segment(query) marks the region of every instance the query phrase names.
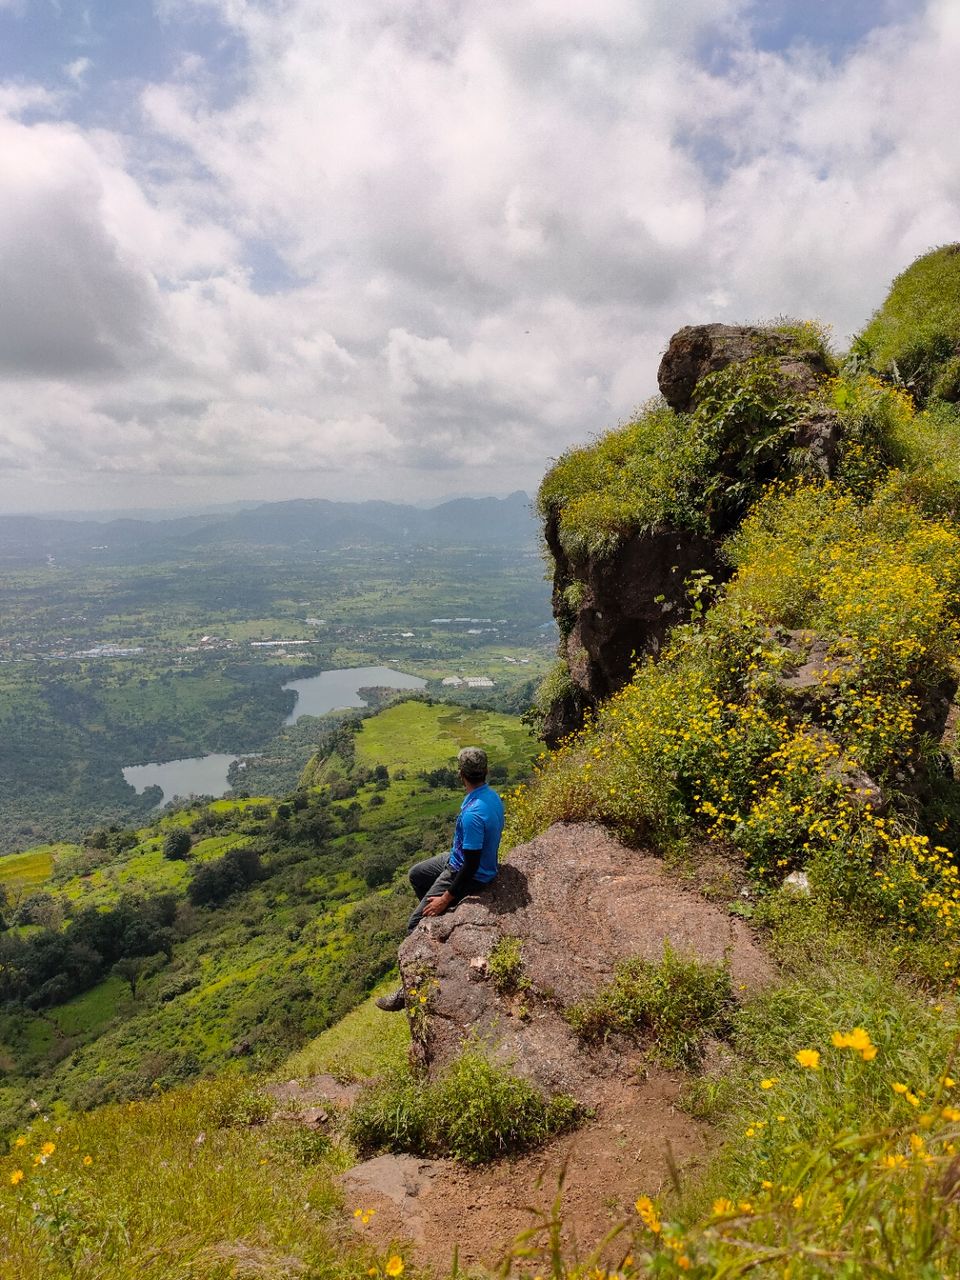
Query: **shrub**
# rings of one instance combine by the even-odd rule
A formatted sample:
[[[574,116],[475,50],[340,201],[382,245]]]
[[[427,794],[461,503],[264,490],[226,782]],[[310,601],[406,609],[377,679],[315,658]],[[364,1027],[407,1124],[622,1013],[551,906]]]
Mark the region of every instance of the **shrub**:
[[[243,847],[231,850],[220,859],[202,864],[196,870],[187,890],[189,899],[195,906],[219,904],[237,892],[264,878],[264,872],[259,853],[252,848]]]
[[[529,987],[530,983],[524,974],[522,941],[518,937],[507,935],[498,940],[487,959],[487,969],[498,991],[503,994],[513,994]]]
[[[378,1150],[405,1151],[417,1154],[448,1155],[473,1165],[529,1148],[573,1124],[581,1113],[576,1103],[564,1094],[547,1100],[534,1086],[490,1062],[477,1047],[467,1048],[434,1083],[419,1079],[408,1070],[396,1072],[369,1088],[350,1112],[347,1132],[362,1154]]]
[[[599,1040],[612,1033],[651,1039],[654,1052],[668,1066],[692,1066],[698,1061],[705,1036],[727,1033],[734,1000],[727,966],[710,964],[677,954],[667,942],[661,963],[655,964],[638,957],[620,964],[612,981],[590,1000],[571,1007],[565,1016],[584,1040]]]
[[[174,827],[164,836],[163,847],[164,857],[171,860],[182,860],[188,856],[191,848],[191,838],[190,831],[184,827]]]

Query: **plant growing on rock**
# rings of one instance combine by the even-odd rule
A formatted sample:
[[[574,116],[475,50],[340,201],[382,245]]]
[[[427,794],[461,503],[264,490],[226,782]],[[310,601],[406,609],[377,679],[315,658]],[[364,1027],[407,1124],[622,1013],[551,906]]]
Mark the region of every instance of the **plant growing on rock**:
[[[650,1040],[653,1053],[668,1066],[694,1066],[701,1055],[703,1040],[709,1035],[725,1034],[730,1028],[730,1014],[735,1005],[728,968],[724,965],[714,965],[680,955],[667,942],[661,962],[655,964],[641,958],[630,959],[619,966],[612,981],[589,1000],[570,1007],[566,1015],[573,1028],[585,1041],[596,1041],[614,1033]]]
[[[362,1154],[378,1150],[404,1151],[426,1155],[448,1155],[472,1165],[530,1148],[575,1123],[582,1112],[574,1100],[564,1095],[546,1099],[533,1085],[491,1062],[477,1046],[468,1046],[436,1081],[427,1081],[404,1069],[371,1086],[352,1109],[348,1122],[348,1134]]]
[[[487,959],[487,969],[498,991],[505,995],[512,995],[529,988],[530,982],[524,973],[522,940],[516,936],[506,935],[499,939]]]

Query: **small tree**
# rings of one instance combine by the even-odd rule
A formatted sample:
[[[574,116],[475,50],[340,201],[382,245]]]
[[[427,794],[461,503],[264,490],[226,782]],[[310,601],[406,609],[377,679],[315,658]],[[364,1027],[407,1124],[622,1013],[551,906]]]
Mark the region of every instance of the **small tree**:
[[[170,830],[164,838],[163,851],[165,858],[173,860],[182,860],[188,857],[191,849],[191,836],[189,830],[184,827],[175,827]]]

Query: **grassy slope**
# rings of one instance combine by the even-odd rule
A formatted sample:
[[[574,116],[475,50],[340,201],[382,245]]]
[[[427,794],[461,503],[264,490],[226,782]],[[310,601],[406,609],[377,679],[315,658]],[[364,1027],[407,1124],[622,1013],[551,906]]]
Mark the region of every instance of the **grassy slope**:
[[[306,1273],[314,1280],[357,1280],[381,1273],[402,1244],[378,1254],[359,1237],[346,1238],[336,1219],[341,1200],[335,1176],[352,1159],[349,1150],[273,1115],[273,1104],[256,1082],[232,1072],[213,1080],[54,1122],[38,1118],[20,1133],[27,1141],[0,1161],[0,1234],[8,1244],[0,1261],[0,1280],[55,1280],[80,1274],[91,1280],[127,1280],[132,1273],[159,1280],[225,1280],[229,1277],[292,1279]],[[362,1079],[401,1066],[410,1040],[405,1018],[386,1019],[373,1005],[374,992],[368,1000],[287,1060],[275,1074],[282,1080],[330,1071],[344,1079]],[[56,1148],[44,1165],[34,1166],[33,1157],[51,1140]],[[10,1176],[23,1169],[24,1182],[11,1187]],[[28,1216],[22,1209],[27,1202],[39,1208]],[[143,1179],[143,1167],[156,1173]]]
[[[917,260],[895,279],[886,299],[863,332],[862,339],[870,349],[878,367],[885,368],[893,362],[902,363],[911,352],[918,353],[940,336],[955,344],[960,341],[960,253],[957,245],[948,245],[937,249]],[[905,367],[901,372],[905,377],[909,370]]]
[[[412,774],[414,769],[450,763],[462,741],[483,741],[514,776],[526,770],[534,743],[517,718],[438,705],[399,704],[365,721],[355,740],[358,765],[382,761],[411,772],[382,790],[370,783],[330,807],[337,814],[359,805],[359,830],[295,845],[279,835],[264,860],[271,877],[216,909],[195,910],[184,903],[173,961],[143,975],[134,1000],[127,985],[112,978],[57,1009],[0,1015],[0,1057],[9,1073],[0,1079],[0,1107],[13,1117],[29,1095],[48,1102],[57,1096],[82,1106],[139,1093],[158,1079],[165,1087],[226,1062],[234,1046],[249,1046],[245,1066],[272,1067],[287,1049],[345,1013],[391,965],[409,903],[402,872],[422,848],[431,852],[448,840],[461,793],[429,788]],[[69,906],[111,907],[124,892],[184,894],[193,863],[213,860],[233,846],[262,842],[273,826],[274,801],[214,801],[212,812],[237,819],[240,829],[199,839],[188,862],[170,861],[162,856],[163,833],[198,816],[196,809],[175,814],[137,832],[138,843],[89,872],[75,869],[76,847],[61,847],[44,882],[35,876],[31,889],[45,887]],[[395,850],[398,879],[371,893],[363,877],[367,858],[387,848]],[[49,867],[50,849],[40,859],[20,854],[17,864]]]
[[[534,745],[529,732],[516,717],[458,707],[429,705],[420,702],[410,701],[365,722],[357,743],[357,759],[370,767],[382,762],[392,770],[399,768],[411,771],[431,770],[455,764],[457,752],[464,746],[481,745],[487,750],[491,765],[504,764],[513,771],[530,761]]]

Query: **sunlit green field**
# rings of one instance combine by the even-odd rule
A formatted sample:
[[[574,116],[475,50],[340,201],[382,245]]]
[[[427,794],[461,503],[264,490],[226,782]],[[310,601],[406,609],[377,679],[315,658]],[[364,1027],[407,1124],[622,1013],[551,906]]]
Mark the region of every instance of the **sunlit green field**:
[[[502,763],[512,769],[528,763],[536,751],[537,745],[529,730],[515,717],[464,708],[440,706],[411,701],[398,705],[365,722],[357,740],[357,758],[370,767],[382,762],[391,770],[430,770],[454,765],[458,750],[467,745],[480,745],[487,751],[491,766]]]

